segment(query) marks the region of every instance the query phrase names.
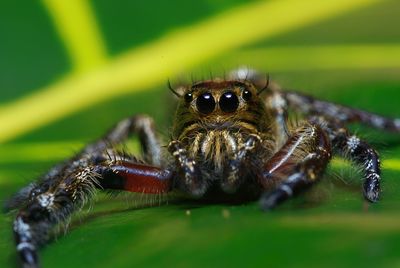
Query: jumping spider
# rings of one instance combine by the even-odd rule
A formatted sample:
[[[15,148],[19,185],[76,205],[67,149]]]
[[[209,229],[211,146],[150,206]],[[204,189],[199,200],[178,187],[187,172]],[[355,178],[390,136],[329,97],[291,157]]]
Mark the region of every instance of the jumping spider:
[[[400,133],[400,119],[393,120],[366,112],[319,100],[299,93],[281,90],[276,84],[270,83],[255,72],[249,71],[244,75],[240,69],[227,78],[202,81],[171,90],[179,99],[170,141],[167,147],[170,155],[164,159],[161,146],[154,129],[153,119],[144,115],[138,115],[121,121],[102,138],[88,145],[74,157],[54,167],[37,182],[29,185],[18,192],[6,205],[8,210],[19,209],[13,225],[16,247],[24,267],[38,267],[37,248],[44,243],[53,227],[67,220],[74,211],[79,210],[97,189],[110,189],[151,194],[158,194],[178,190],[198,198],[206,198],[216,194],[234,198],[239,192],[259,197],[262,210],[271,209],[314,184],[323,173],[334,152],[350,159],[364,171],[363,193],[366,200],[372,202],[378,201],[380,192],[380,161],[376,151],[346,129],[345,123],[360,122],[376,128]],[[116,145],[126,140],[132,134],[138,134],[143,150],[143,160],[137,160],[134,156],[116,150]],[[305,119],[294,126],[287,123],[289,109],[303,115]]]

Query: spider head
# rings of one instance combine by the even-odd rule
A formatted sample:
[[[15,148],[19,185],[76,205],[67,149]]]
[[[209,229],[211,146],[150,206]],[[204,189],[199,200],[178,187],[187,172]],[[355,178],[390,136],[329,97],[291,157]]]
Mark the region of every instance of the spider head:
[[[222,117],[227,116],[229,117],[247,109],[249,105],[253,105],[255,102],[259,101],[258,92],[254,85],[250,82],[237,80],[221,80],[217,79],[215,80],[203,81],[196,83],[185,89],[181,97],[181,106],[185,107],[187,111],[204,119],[216,116]]]
[[[207,129],[225,129],[234,126],[243,121],[252,122],[258,124],[264,122],[261,118],[265,113],[265,108],[260,96],[261,90],[254,85],[251,81],[239,79],[228,80],[218,79],[212,79],[195,83],[190,86],[181,88],[182,93],[178,94],[179,100],[178,108],[175,120],[174,133],[180,136],[180,134],[186,126],[191,125],[195,122]]]

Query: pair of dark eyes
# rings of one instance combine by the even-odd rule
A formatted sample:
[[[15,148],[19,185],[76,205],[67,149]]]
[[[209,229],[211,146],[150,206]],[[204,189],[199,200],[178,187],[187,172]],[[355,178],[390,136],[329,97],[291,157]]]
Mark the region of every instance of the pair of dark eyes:
[[[221,95],[218,102],[220,107],[222,111],[229,113],[236,111],[239,105],[239,100],[235,93],[231,91],[227,91]],[[214,111],[216,104],[215,100],[211,93],[207,92],[199,96],[196,100],[196,106],[198,111],[204,114],[208,114]],[[252,95],[249,90],[243,90],[242,96],[245,101],[249,101]],[[184,97],[186,102],[188,103],[192,101],[193,97],[191,93],[187,93]]]

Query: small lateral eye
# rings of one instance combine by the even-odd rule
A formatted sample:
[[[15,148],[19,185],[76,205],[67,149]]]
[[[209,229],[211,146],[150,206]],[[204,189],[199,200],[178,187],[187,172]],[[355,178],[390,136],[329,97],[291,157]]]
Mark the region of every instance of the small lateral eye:
[[[197,108],[200,113],[207,114],[211,113],[215,108],[216,103],[211,93],[204,93],[197,98],[196,103]]]
[[[193,100],[193,96],[192,93],[186,93],[184,96],[185,101],[188,103],[192,101]]]
[[[252,96],[252,94],[249,90],[245,89],[242,93],[242,96],[245,101],[247,101],[251,100]]]

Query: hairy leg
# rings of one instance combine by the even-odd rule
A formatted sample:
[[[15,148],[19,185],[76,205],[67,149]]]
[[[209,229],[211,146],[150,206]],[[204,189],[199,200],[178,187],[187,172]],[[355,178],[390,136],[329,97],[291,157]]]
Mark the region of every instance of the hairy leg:
[[[256,148],[256,146],[260,144],[261,140],[260,136],[254,135],[249,135],[249,136],[238,150],[234,157],[229,161],[229,165],[227,165],[224,171],[223,181],[221,185],[224,191],[232,193],[235,192],[242,182],[243,174],[240,174],[240,172],[244,167],[245,160]]]
[[[94,153],[103,151],[123,142],[133,134],[137,134],[143,151],[144,160],[151,165],[160,166],[161,164],[161,149],[160,142],[156,134],[153,119],[145,115],[136,115],[136,116],[125,119],[116,124],[104,137],[84,148],[83,153]]]
[[[201,197],[205,193],[207,189],[207,185],[201,179],[201,173],[198,167],[196,162],[190,157],[187,151],[179,141],[171,141],[168,146],[168,151],[171,153],[175,160],[177,172],[180,178],[184,178],[185,180],[179,181],[179,185],[175,185],[185,192],[190,194],[194,197]]]
[[[378,201],[380,193],[380,184],[381,180],[380,173],[381,173],[380,166],[380,161],[378,153],[366,142],[356,136],[351,134],[343,125],[338,122],[321,117],[312,117],[310,120],[321,125],[328,134],[332,142],[334,149],[342,156],[351,160],[357,165],[361,166],[364,172],[363,192],[365,199],[371,202],[375,202]]]
[[[366,124],[376,128],[394,132],[400,132],[400,119],[391,119],[367,112],[324,101],[318,100],[309,96],[294,92],[287,92],[281,91],[278,87],[273,91],[280,95],[286,105],[304,114],[319,115],[322,116],[313,116],[310,121],[321,126],[329,136],[335,151],[344,157],[348,158],[364,169],[364,178],[363,191],[365,199],[371,202],[375,202],[379,199],[380,189],[380,162],[378,154],[368,143],[349,133],[343,124],[357,122]]]
[[[51,230],[56,226],[66,221],[74,211],[79,210],[86,202],[92,198],[97,189],[111,189],[158,194],[170,191],[172,174],[170,171],[147,165],[142,163],[130,162],[126,160],[108,160],[108,155],[103,155],[104,161],[99,161],[99,155],[93,157],[93,155],[83,155],[80,159],[71,163],[75,168],[67,173],[63,173],[60,178],[55,178],[57,182],[50,185],[39,185],[41,188],[35,196],[31,195],[29,202],[18,211],[14,224],[14,234],[17,250],[24,267],[38,267],[37,248],[45,243]]]
[[[274,136],[276,137],[276,146],[279,148],[283,146],[286,142],[289,137],[289,132],[287,124],[288,114],[288,104],[286,100],[284,95],[283,95],[277,90],[271,89],[266,95],[264,100],[267,106],[267,109],[271,109],[271,111],[274,117],[275,129],[276,132]]]
[[[297,92],[284,90],[277,84],[269,81],[266,77],[254,70],[245,67],[232,71],[230,74],[230,78],[248,80],[254,83],[258,88],[262,88],[266,85],[268,85],[268,91],[272,92],[273,98],[269,99],[278,104],[278,111],[280,106],[283,107],[287,105],[289,107],[306,114],[322,115],[326,117],[341,121],[343,123],[360,122],[376,128],[394,132],[400,132],[400,118],[392,119],[364,111],[325,101],[319,100],[307,95]],[[269,103],[270,107],[274,107],[274,103]],[[280,119],[278,115],[276,119]]]
[[[170,171],[142,163],[129,155],[119,153],[114,150],[114,146],[128,138],[132,133],[137,133],[142,146],[145,160],[152,164],[161,165],[160,153],[161,149],[154,131],[153,121],[149,117],[141,115],[123,120],[114,127],[102,138],[86,146],[80,153],[68,160],[54,167],[37,181],[24,188],[10,201],[6,205],[6,210],[20,208],[14,223],[14,234],[17,245],[17,250],[25,267],[37,267],[37,247],[45,242],[49,232],[56,225],[65,221],[76,210],[82,207],[86,201],[90,199],[96,189],[115,189],[128,191],[152,193],[156,194],[170,191],[172,174]]]
[[[36,195],[43,191],[51,185],[57,185],[64,174],[76,169],[75,165],[70,163],[80,163],[77,160],[81,159],[83,155],[93,155],[93,158],[97,156],[101,159],[104,152],[109,151],[110,157],[111,159],[113,152],[113,147],[123,142],[133,134],[138,134],[140,143],[142,147],[144,158],[147,163],[157,166],[161,166],[161,148],[160,143],[156,135],[153,120],[149,117],[145,115],[139,115],[122,120],[109,130],[106,135],[82,149],[77,155],[70,159],[53,167],[36,182],[31,183],[22,189],[4,204],[4,210],[7,211],[18,208],[28,201],[31,195]],[[117,157],[121,158],[122,154]]]
[[[317,125],[311,125],[305,124],[294,132],[283,147],[267,162],[263,168],[264,172],[260,176],[260,182],[267,192],[260,199],[261,208],[264,210],[272,209],[289,198],[312,185],[323,173],[331,157],[331,145],[329,139],[321,128]],[[272,188],[275,188],[271,191],[268,191]]]
[[[366,124],[376,128],[394,132],[400,132],[400,118],[396,119],[392,119],[364,111],[347,107],[341,105],[315,99],[315,98],[295,92],[281,92],[287,101],[289,106],[305,114],[321,115],[334,120],[338,120],[343,123],[349,123],[358,122]]]

